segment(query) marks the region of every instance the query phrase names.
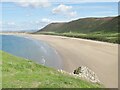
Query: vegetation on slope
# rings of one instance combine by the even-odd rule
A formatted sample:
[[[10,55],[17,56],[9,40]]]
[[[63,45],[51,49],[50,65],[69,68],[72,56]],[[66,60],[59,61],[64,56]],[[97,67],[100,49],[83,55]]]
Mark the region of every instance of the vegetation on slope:
[[[3,79],[2,86],[4,88],[99,88],[100,86],[101,85],[91,83],[87,81],[83,80],[79,79],[81,78],[76,78],[72,76],[66,75],[68,74],[63,74],[54,69],[50,68],[40,65],[28,60],[26,60],[22,58],[14,56],[4,52],[0,51],[0,55],[1,53],[3,57],[2,72],[3,77],[1,78]]]
[[[93,40],[106,42],[115,43],[119,43],[120,45],[120,39],[118,37],[120,34],[118,33],[111,33],[97,32],[87,34],[83,33],[72,33],[74,32],[68,33],[62,33],[48,32],[41,32],[38,34],[52,35],[64,36],[78,38],[88,39]]]
[[[102,31],[103,32],[118,32],[118,20],[120,16],[116,17],[112,17],[98,18],[86,18],[80,19],[65,23],[52,23],[48,25],[37,32],[45,31],[48,32],[46,31],[50,32],[63,33],[73,32],[74,34],[74,32],[77,33],[85,33],[98,32]]]
[[[118,34],[119,36],[118,29],[118,24],[120,16],[116,17],[112,17],[98,18],[87,18],[75,20],[67,23],[53,23],[48,25],[42,29],[36,32],[35,34],[43,34],[58,35],[66,36],[71,37],[81,38],[88,39],[103,41],[107,42],[116,43],[120,43],[120,41],[118,39]]]

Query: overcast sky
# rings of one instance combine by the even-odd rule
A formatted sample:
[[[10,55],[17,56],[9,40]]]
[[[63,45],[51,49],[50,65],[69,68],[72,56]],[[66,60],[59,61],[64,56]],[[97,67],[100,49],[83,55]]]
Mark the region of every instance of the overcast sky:
[[[48,2],[48,0],[2,0],[0,3],[0,12],[3,12],[1,13],[0,14],[0,29],[1,27],[3,31],[8,30],[29,30],[35,30],[40,29],[46,25],[53,22],[66,22],[77,19],[81,18],[90,17],[100,17],[113,16],[117,16],[118,14],[118,0],[97,0],[97,2],[94,1],[96,0],[76,0],[78,1],[73,0],[69,0],[69,2],[66,0],[55,0],[57,1],[51,0],[51,2]],[[99,2],[102,1],[104,2]]]

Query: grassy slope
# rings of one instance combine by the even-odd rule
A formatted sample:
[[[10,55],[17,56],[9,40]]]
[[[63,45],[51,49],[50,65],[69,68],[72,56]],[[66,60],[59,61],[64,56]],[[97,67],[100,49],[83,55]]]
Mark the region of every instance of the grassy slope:
[[[43,34],[58,35],[66,36],[71,37],[81,38],[95,40],[103,41],[107,42],[116,43],[120,43],[120,41],[118,39],[118,21],[120,17],[119,15],[118,17],[114,17],[98,18],[90,18],[80,19],[66,23],[53,23],[48,25],[39,31],[35,33],[38,34]]]
[[[45,31],[48,32],[65,33],[71,32],[75,33],[73,32],[78,33],[85,33],[98,32],[102,31],[103,32],[118,32],[118,21],[120,16],[116,17],[112,17],[98,18],[85,18],[72,21],[65,23],[52,23],[48,25],[37,32]]]
[[[34,62],[17,57],[4,52],[1,52],[0,50],[0,54],[4,55],[3,56],[2,72],[3,78],[3,83],[2,81],[3,88],[17,88],[22,87],[27,88],[25,87],[34,88],[32,87],[37,88],[62,88],[60,87],[69,88],[97,88],[101,86],[97,84],[93,84],[84,80],[78,79],[80,78],[75,78],[71,76],[64,74],[63,74],[59,72],[54,69],[50,68],[40,65],[34,63]]]

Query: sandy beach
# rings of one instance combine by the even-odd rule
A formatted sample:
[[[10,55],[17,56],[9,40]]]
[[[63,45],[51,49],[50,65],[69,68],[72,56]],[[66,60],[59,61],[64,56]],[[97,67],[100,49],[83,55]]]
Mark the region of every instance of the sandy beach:
[[[107,88],[117,88],[118,86],[118,44],[114,44],[103,42],[89,40],[81,39],[72,38],[59,36],[45,35],[37,35],[25,34],[21,34],[24,36],[30,37],[35,39],[44,41],[46,42],[56,49],[58,53],[61,57],[63,61],[63,69],[68,72],[74,72],[72,71],[80,66],[86,66],[92,70],[96,73],[100,80],[105,86]]]
[[[44,35],[31,35],[32,38],[45,41],[48,43],[57,50],[61,57],[62,57],[64,66],[63,67],[64,70],[70,72],[74,72],[72,71],[80,66],[86,66],[93,70],[98,76],[100,80],[105,86],[105,87],[109,88],[113,88],[118,87],[118,68],[118,46],[117,44],[113,44],[102,42],[87,40],[81,39],[77,39],[65,37],[58,36]]]

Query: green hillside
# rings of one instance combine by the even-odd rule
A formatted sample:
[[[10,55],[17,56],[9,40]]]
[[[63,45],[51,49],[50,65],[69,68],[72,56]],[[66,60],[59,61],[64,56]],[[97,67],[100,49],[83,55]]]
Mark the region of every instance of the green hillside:
[[[95,40],[108,42],[113,43],[120,43],[119,39],[118,38],[119,34],[120,35],[118,32],[118,24],[120,16],[116,16],[118,17],[113,17],[97,18],[85,18],[76,20],[66,23],[52,23],[48,25],[42,29],[34,33],[35,34],[40,34],[55,35],[66,36],[70,37],[81,38]]]
[[[54,69],[50,68],[40,65],[28,60],[26,60],[22,58],[14,56],[4,52],[0,51],[0,55],[1,53],[3,57],[1,58],[3,59],[2,62],[2,87],[5,88],[99,88],[100,86],[101,85],[91,83],[87,81],[83,80],[79,79],[81,78],[76,78],[67,74],[63,74]]]
[[[113,17],[97,18],[86,18],[80,19],[65,23],[52,23],[48,25],[42,29],[37,32],[44,31],[49,32],[64,33],[70,32],[85,33],[97,32],[101,31],[106,32],[117,32],[118,28],[118,19],[120,16],[118,17]]]

